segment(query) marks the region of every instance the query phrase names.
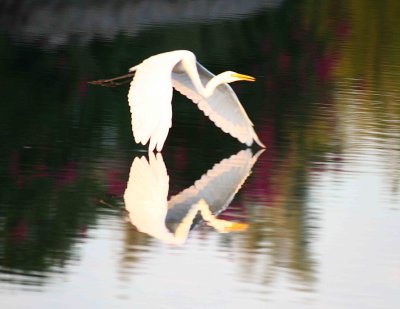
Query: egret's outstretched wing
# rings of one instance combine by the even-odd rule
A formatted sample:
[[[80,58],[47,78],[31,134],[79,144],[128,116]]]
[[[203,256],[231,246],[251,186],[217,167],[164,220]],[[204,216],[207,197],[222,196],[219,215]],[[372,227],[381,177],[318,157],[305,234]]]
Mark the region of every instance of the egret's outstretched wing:
[[[135,75],[131,83],[128,95],[128,101],[130,105],[133,135],[136,143],[142,143],[144,146],[150,139],[149,148],[150,152],[157,146],[157,151],[161,151],[169,130],[172,124],[172,108],[171,104],[172,98],[172,89],[171,72],[176,63],[180,61],[182,57],[182,53],[175,53],[171,52],[150,57],[137,66],[133,67],[130,71],[135,71]]]
[[[208,204],[211,212],[215,215],[226,209],[244,182],[250,174],[253,166],[260,155],[265,150],[260,150],[254,157],[250,149],[246,149],[241,151],[234,155],[214,165],[212,169],[208,170],[205,174],[190,187],[182,191],[169,199],[168,204],[167,222],[170,224],[179,223],[189,210],[194,205],[202,199]]]
[[[232,89],[228,84],[219,85],[215,90],[212,96],[205,98],[197,92],[190,78],[185,71],[180,69],[172,71],[172,84],[175,89],[196,103],[199,109],[214,122],[216,126],[220,127],[224,132],[228,133],[243,143],[250,146],[254,141],[262,147],[266,147],[259,139],[254,130],[252,123],[236,95]],[[197,68],[202,84],[206,85],[215,75],[210,72],[199,63],[197,61]]]
[[[169,187],[169,179],[163,159],[159,152],[156,157],[151,151],[149,154],[149,163],[144,156],[140,158],[136,157],[133,162],[130,171],[128,183],[124,195],[125,207],[129,214],[129,218],[132,224],[140,231],[162,240],[170,242],[174,242],[174,237],[165,225],[165,220],[167,212],[167,198]]]

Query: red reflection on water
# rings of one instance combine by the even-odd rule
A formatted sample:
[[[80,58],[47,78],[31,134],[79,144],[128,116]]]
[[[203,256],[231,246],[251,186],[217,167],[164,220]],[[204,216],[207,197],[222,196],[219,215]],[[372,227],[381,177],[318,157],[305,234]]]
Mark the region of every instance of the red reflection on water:
[[[348,20],[341,20],[338,24],[336,29],[336,33],[340,39],[344,39],[346,38],[350,35],[351,31],[351,25]]]
[[[290,56],[286,53],[287,52],[281,51],[278,57],[278,62],[279,70],[282,71],[286,72],[288,70],[290,62]]]
[[[80,96],[85,96],[88,90],[88,79],[84,76],[80,78],[78,85],[78,92]]]
[[[124,173],[120,171],[113,170],[109,170],[106,174],[107,192],[107,194],[114,196],[122,196],[126,188],[126,184],[125,173]]]
[[[75,182],[77,178],[77,163],[73,161],[70,161],[56,174],[55,179],[56,177],[55,190],[59,190],[62,186],[69,185]]]
[[[326,82],[330,79],[334,67],[337,62],[337,60],[335,56],[331,54],[326,54],[316,58],[315,63],[316,75],[318,76],[318,80],[321,82]]]
[[[187,151],[186,147],[181,146],[177,146],[175,151],[173,155],[173,161],[175,165],[175,167],[179,170],[183,170],[187,167],[188,163],[187,156]]]
[[[56,191],[62,187],[73,183],[77,180],[78,176],[77,169],[77,162],[73,161],[67,162],[60,170],[56,172],[52,172],[48,166],[42,162],[31,164],[26,167],[22,167],[21,156],[19,151],[14,151],[11,156],[9,167],[9,172],[11,176],[14,180],[15,185],[19,188],[23,186],[31,186],[33,182],[37,179],[43,179],[50,178],[55,180],[54,189]]]
[[[23,219],[22,219],[10,230],[11,240],[16,243],[19,243],[25,240],[28,234],[28,226],[27,222]]]

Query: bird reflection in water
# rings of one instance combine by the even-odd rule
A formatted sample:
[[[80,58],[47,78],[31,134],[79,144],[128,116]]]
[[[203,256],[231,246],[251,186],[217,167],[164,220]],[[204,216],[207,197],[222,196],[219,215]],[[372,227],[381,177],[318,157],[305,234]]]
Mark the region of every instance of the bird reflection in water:
[[[242,231],[247,230],[247,224],[218,219],[217,215],[228,207],[230,203],[249,175],[262,150],[253,156],[251,150],[247,148],[216,164],[191,186],[168,200],[169,178],[161,153],[156,154],[149,152],[149,160],[144,156],[135,158],[131,166],[128,183],[124,195],[125,206],[129,216],[129,220],[140,232],[145,233],[166,243],[179,245],[184,243],[191,229],[202,220],[219,232]]]

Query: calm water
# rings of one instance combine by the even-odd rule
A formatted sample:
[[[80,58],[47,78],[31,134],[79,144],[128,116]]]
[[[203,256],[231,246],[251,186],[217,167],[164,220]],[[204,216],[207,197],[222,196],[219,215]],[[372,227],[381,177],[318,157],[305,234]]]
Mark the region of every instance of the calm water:
[[[0,2],[0,65],[1,71],[0,140],[0,303],[2,308],[368,308],[397,308],[400,303],[400,122],[400,3],[396,1],[271,1],[89,1],[85,4],[75,1],[47,1]],[[161,155],[148,157],[145,147],[137,146],[132,139],[126,86],[111,89],[87,85],[87,81],[123,74],[131,67],[150,55],[174,49],[193,50],[201,62],[216,73],[229,69],[256,76],[256,84],[238,83],[233,85],[268,150],[261,153],[245,148],[215,127],[188,100],[175,93],[173,111],[173,126]]]

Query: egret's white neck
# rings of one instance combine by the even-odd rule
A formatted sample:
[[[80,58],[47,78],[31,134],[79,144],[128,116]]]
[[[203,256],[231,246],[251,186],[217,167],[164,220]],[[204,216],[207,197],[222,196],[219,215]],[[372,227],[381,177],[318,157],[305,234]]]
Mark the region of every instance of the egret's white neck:
[[[205,88],[204,89],[203,96],[206,98],[210,97],[214,92],[217,87],[221,84],[225,82],[221,80],[221,74],[214,76],[208,83],[207,83]]]
[[[206,98],[210,97],[214,92],[217,87],[221,84],[225,83],[224,79],[223,81],[223,76],[221,76],[223,73],[220,74],[215,76],[210,80],[208,82],[204,87],[199,77],[194,77],[193,76],[192,81],[196,89],[200,94]]]
[[[201,81],[196,65],[196,61],[193,55],[188,55],[182,59],[182,64],[193,83],[198,93],[199,93],[206,98],[210,97],[213,93],[216,87],[224,82],[222,76],[223,73],[213,77],[204,87]]]

